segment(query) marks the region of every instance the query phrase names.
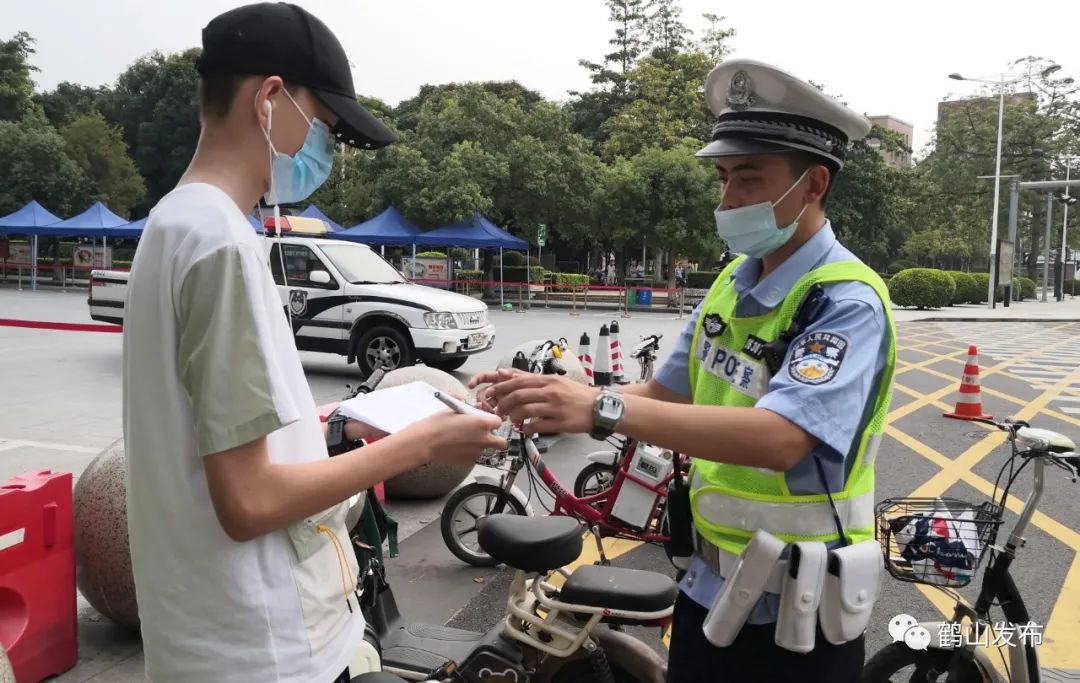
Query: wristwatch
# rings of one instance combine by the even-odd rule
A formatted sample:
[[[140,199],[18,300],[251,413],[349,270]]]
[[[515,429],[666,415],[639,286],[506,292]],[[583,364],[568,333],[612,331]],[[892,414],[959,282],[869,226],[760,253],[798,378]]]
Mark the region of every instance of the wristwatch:
[[[360,446],[361,442],[356,442],[349,440],[345,437],[344,428],[348,418],[336,408],[325,420],[327,427],[326,441],[329,455],[333,456],[350,451]]]
[[[603,440],[611,436],[616,430],[624,415],[624,401],[621,393],[608,388],[603,388],[595,400],[593,406],[593,427],[590,433],[591,437],[598,440]]]

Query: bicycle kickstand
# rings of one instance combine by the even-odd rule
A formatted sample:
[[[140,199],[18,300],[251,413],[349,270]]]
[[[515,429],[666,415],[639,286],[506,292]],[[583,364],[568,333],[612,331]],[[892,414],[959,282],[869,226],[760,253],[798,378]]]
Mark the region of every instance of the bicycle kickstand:
[[[606,556],[602,542],[602,536],[598,525],[592,525],[589,530],[593,536],[596,543],[599,557],[600,558],[597,564],[601,566],[610,566],[610,561]]]

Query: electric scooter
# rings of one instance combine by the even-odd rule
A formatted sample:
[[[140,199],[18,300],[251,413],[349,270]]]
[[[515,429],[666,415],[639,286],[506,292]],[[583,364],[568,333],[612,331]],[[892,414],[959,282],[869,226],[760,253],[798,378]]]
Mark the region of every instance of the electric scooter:
[[[516,572],[509,593],[506,617],[487,632],[480,633],[433,624],[410,623],[400,613],[382,563],[373,560],[364,577],[361,604],[368,625],[365,639],[378,654],[380,670],[410,681],[478,683],[664,683],[667,664],[654,649],[618,629],[622,625],[668,626],[678,588],[672,579],[659,573],[597,565],[581,566],[571,572],[561,568],[580,557],[585,529],[578,520],[570,517],[526,517],[500,513],[479,520],[479,542],[486,552]],[[556,573],[566,580],[560,588],[550,581]]]

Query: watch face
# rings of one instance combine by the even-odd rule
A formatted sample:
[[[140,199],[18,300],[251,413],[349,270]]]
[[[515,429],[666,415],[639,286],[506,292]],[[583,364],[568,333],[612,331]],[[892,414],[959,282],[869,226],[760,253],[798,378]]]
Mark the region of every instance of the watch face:
[[[600,414],[604,419],[616,421],[622,418],[623,410],[623,402],[617,397],[605,395],[600,403]]]

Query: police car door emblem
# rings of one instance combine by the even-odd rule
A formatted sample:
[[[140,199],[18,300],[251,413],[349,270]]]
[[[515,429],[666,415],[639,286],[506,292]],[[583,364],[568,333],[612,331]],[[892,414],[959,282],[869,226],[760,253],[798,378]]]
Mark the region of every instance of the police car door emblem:
[[[848,343],[847,339],[841,335],[827,332],[817,332],[806,335],[798,341],[794,347],[788,366],[789,374],[792,379],[803,384],[818,385],[826,383],[833,379],[838,371],[845,356]]]
[[[731,80],[725,100],[726,104],[732,109],[736,111],[742,111],[754,105],[757,100],[752,83],[748,75],[745,71],[740,70],[735,73]]]
[[[293,315],[301,316],[306,312],[307,304],[307,292],[303,290],[290,290],[290,310]]]
[[[706,314],[703,320],[703,327],[705,332],[708,337],[716,337],[723,333],[727,326],[727,325],[718,314]]]

